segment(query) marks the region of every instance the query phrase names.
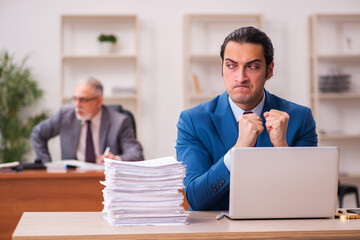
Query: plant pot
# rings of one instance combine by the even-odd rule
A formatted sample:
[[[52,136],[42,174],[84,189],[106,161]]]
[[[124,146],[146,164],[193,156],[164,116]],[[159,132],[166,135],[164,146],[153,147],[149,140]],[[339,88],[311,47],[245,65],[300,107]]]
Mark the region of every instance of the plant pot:
[[[114,44],[111,42],[100,42],[99,45],[100,54],[104,54],[104,55],[113,53],[114,51],[115,44]]]

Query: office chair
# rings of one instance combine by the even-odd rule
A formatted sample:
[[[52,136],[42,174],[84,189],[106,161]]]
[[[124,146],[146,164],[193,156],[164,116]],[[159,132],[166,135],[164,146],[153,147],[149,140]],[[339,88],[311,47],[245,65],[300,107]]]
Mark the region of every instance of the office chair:
[[[127,115],[131,120],[133,126],[135,137],[136,139],[136,124],[135,119],[132,113],[129,111],[125,109],[120,105],[107,105],[107,107],[120,113]]]
[[[339,208],[342,208],[343,206],[343,199],[345,195],[354,193],[355,195],[357,208],[359,208],[360,204],[359,199],[358,188],[354,185],[342,185],[339,181],[338,188],[338,192]]]

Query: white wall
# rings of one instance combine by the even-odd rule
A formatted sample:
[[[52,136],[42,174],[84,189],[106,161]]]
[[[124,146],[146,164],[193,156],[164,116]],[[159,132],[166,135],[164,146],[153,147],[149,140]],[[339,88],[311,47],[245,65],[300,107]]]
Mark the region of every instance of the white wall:
[[[275,75],[267,84],[267,89],[283,97],[301,104],[308,105],[309,72],[308,61],[308,15],[315,13],[360,13],[360,1],[356,0],[260,0],[254,1],[234,0],[94,0],[0,0],[0,49],[7,49],[19,59],[30,54],[28,66],[32,68],[37,81],[45,91],[45,96],[41,103],[30,110],[35,113],[46,108],[54,114],[61,105],[60,90],[60,14],[137,14],[140,22],[140,62],[141,72],[140,77],[142,97],[141,102],[142,106],[141,139],[147,159],[169,155],[175,155],[176,123],[180,112],[183,108],[183,41],[182,31],[183,15],[196,13],[211,14],[263,14],[265,22],[265,30],[272,40],[275,48]],[[51,148],[55,159],[60,158],[58,140],[51,143]],[[33,160],[33,153],[28,159]]]

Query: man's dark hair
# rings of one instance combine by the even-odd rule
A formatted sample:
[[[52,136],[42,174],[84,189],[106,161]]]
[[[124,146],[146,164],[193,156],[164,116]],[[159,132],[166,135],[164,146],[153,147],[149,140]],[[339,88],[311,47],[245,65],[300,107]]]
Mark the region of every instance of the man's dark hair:
[[[265,60],[266,60],[266,67],[268,70],[268,66],[273,62],[274,51],[273,46],[271,40],[265,33],[258,29],[254,27],[248,26],[250,27],[245,27],[239,28],[235,30],[226,37],[221,47],[220,55],[223,62],[224,60],[224,56],[225,48],[228,42],[230,41],[234,41],[240,43],[246,43],[261,44],[263,48]]]

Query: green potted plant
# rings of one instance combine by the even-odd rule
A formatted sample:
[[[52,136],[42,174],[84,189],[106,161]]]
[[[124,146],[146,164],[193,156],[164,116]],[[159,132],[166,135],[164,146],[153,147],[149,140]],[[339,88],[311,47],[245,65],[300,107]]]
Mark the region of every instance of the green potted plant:
[[[5,50],[0,53],[0,163],[17,161],[21,162],[25,160],[25,155],[30,149],[29,145],[30,143],[29,138],[33,127],[42,120],[48,117],[48,114],[44,112],[35,116],[25,119],[21,112],[26,107],[28,107],[36,103],[43,95],[43,91],[39,88],[37,83],[33,78],[31,71],[25,67],[26,58],[19,64],[15,63],[13,57],[9,55]]]
[[[100,50],[102,54],[108,54],[114,51],[114,47],[117,41],[117,37],[115,35],[111,34],[100,34],[98,38],[98,40],[100,44]]]

